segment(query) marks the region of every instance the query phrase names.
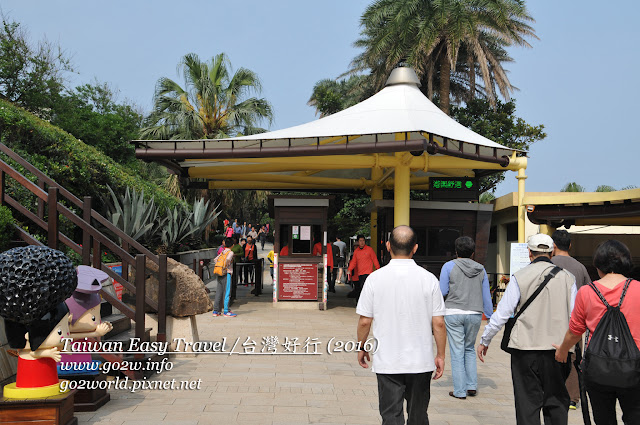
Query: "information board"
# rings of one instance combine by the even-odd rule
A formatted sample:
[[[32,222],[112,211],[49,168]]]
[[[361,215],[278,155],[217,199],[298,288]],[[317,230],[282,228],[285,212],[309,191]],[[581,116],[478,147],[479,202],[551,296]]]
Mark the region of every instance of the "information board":
[[[303,240],[311,240],[311,226],[300,226],[300,239]]]
[[[512,275],[519,270],[530,264],[528,245],[527,243],[511,243],[510,262],[510,266],[509,271],[510,275]]]
[[[477,180],[474,178],[459,178],[437,177],[431,177],[429,183],[430,187],[429,196],[429,200],[436,201],[477,201],[479,196]]]
[[[278,300],[317,300],[318,296],[318,266],[314,263],[310,264],[280,263],[278,273]]]

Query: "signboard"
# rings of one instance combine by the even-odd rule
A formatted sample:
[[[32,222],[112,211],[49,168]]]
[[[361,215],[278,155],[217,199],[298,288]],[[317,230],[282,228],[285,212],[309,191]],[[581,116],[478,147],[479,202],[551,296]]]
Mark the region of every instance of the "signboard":
[[[430,189],[430,194],[429,199],[435,201],[469,201],[478,200],[478,186],[476,178],[445,178],[433,177],[429,179]]]
[[[292,239],[296,240],[299,239],[299,226],[292,226]]]
[[[317,300],[318,294],[318,266],[314,263],[308,264],[280,263],[278,273],[278,296],[279,300]]]
[[[122,300],[123,288],[123,285],[116,281],[112,279],[112,284],[117,297],[121,302]],[[122,264],[120,263],[121,264],[107,265],[107,266],[113,270],[116,273],[121,276],[122,276]]]
[[[528,245],[527,243],[511,243],[510,260],[510,264],[509,271],[510,275],[530,264]]]
[[[311,226],[300,226],[300,239],[303,240],[311,240]]]

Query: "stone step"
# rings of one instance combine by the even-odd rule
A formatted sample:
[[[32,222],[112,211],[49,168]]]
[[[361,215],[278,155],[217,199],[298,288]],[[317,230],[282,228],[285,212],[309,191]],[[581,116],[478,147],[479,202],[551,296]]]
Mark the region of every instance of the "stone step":
[[[107,338],[109,334],[105,335],[104,341],[119,341],[123,342],[124,351],[127,351],[129,348],[130,339],[136,337],[135,332],[135,328],[131,326],[131,322],[129,322],[129,329],[125,330]],[[150,328],[146,328],[143,336],[143,341],[149,341],[152,328],[148,327]]]
[[[108,340],[113,338],[118,335],[131,329],[131,320],[123,314],[114,314],[102,318],[102,322],[109,322],[113,325],[113,329],[103,337],[103,340]]]

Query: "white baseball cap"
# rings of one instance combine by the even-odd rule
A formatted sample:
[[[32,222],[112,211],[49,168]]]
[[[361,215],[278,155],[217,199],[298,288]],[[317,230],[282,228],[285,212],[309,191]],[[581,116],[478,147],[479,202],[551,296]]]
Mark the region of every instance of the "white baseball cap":
[[[530,237],[528,241],[528,247],[531,251],[544,252],[552,252],[554,248],[554,244],[553,240],[550,236],[545,234],[540,233]]]

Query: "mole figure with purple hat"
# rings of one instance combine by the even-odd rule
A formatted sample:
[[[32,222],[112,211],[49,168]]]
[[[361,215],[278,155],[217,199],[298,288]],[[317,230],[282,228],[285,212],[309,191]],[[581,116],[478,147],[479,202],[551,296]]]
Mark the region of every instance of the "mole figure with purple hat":
[[[73,293],[77,284],[76,271],[71,261],[61,252],[50,248],[38,246],[29,246],[12,249],[0,254],[0,315],[5,321],[5,331],[10,348],[17,350],[18,362],[16,382],[3,386],[3,399],[38,399],[61,396],[62,391],[57,373],[56,362],[60,360],[64,337],[69,339],[69,310],[64,301]]]
[[[102,284],[110,278],[104,271],[82,265],[77,267],[77,286],[71,297],[65,301],[71,315],[70,336],[75,342],[98,338],[103,336],[113,329],[110,322],[101,322],[100,310],[101,298],[99,293],[102,288]],[[91,353],[80,353],[67,354],[63,353],[61,361],[58,367],[58,373],[63,376],[70,375],[96,375],[100,373],[100,362],[92,359]]]

